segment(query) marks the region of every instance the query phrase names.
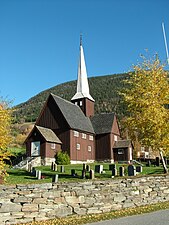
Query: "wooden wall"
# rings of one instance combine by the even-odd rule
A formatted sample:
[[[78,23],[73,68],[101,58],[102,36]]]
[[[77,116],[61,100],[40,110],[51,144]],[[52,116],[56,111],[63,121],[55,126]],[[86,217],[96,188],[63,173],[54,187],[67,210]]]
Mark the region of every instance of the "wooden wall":
[[[61,150],[61,144],[55,144],[55,149],[52,149],[51,147],[51,143],[45,143],[45,152],[44,156],[48,158],[54,158],[57,152]]]
[[[97,135],[96,138],[96,160],[106,160],[111,159],[111,141],[110,134],[99,134],[101,135]]]
[[[129,153],[128,148],[123,148],[122,151],[123,149],[124,154],[118,154],[118,151],[122,149],[115,149],[114,150],[114,161],[129,161]]]
[[[70,138],[71,136],[70,143],[70,154],[71,160],[78,161],[95,160],[95,136],[94,138],[93,134],[85,133],[83,134],[86,134],[86,139],[82,138],[82,132],[79,132],[79,137],[75,137],[74,135],[74,131],[72,129],[70,132]],[[89,135],[91,135],[93,136],[93,140],[89,140]],[[80,149],[77,149],[77,144],[80,144]],[[91,151],[88,150],[88,146],[91,146]]]

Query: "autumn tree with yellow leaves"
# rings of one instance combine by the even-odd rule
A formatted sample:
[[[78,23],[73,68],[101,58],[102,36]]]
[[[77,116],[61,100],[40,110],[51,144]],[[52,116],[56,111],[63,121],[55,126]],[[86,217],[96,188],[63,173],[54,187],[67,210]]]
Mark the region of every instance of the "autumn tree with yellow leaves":
[[[7,150],[10,142],[10,133],[11,115],[11,111],[8,106],[8,104],[4,101],[1,100],[0,103],[0,178],[3,179],[6,175],[6,167],[5,160],[9,160],[10,152]]]
[[[137,139],[142,146],[149,147],[153,150],[158,150],[160,154],[163,164],[165,174],[168,172],[163,156],[169,153],[169,108],[168,110],[169,102],[169,72],[164,70],[164,65],[160,63],[160,61],[157,56],[151,59],[147,59],[142,56],[142,61],[133,67],[134,71],[130,73],[130,77],[125,81],[129,88],[124,89],[121,94],[122,94],[124,101],[127,105],[128,109],[128,116],[125,121],[125,127],[127,127],[130,136],[133,140]]]

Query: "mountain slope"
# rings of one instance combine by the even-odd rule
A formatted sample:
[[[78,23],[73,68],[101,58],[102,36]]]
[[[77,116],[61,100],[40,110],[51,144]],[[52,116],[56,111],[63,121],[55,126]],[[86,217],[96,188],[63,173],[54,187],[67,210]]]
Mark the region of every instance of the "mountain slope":
[[[90,94],[95,100],[95,113],[108,112],[116,112],[119,117],[122,117],[125,113],[125,107],[121,100],[120,96],[119,96],[118,92],[124,85],[122,81],[128,77],[128,74],[116,74],[112,75],[109,75],[89,78]],[[52,93],[70,101],[76,91],[76,81],[70,81],[72,82],[67,82],[53,87],[44,91],[33,97],[24,103],[17,105],[14,109],[15,122],[31,122],[35,121],[39,114],[42,108],[50,93]]]

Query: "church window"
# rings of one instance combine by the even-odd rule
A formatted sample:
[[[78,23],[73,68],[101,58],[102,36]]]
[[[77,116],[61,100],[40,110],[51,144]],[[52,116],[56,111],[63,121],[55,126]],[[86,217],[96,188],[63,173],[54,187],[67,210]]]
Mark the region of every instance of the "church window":
[[[120,155],[124,154],[124,150],[122,149],[118,149],[118,154]]]
[[[75,137],[79,137],[79,132],[78,131],[74,131],[74,135]]]
[[[78,150],[80,150],[80,145],[81,144],[77,143],[76,148]]]
[[[82,138],[85,139],[86,139],[86,134],[84,133],[82,133]]]
[[[31,142],[31,156],[39,156],[40,154],[40,141],[34,141],[36,142]]]
[[[88,146],[88,150],[90,153],[92,149],[91,146]]]
[[[82,101],[80,101],[80,106],[82,106]]]
[[[51,149],[55,149],[56,145],[55,143],[51,143]]]
[[[89,135],[89,140],[92,141],[93,141],[93,136],[91,135]]]

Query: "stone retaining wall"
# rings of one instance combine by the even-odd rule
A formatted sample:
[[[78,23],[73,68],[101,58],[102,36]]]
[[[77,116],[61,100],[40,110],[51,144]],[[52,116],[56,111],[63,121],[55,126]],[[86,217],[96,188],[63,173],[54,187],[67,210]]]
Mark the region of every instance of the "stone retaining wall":
[[[65,217],[69,215],[76,214],[80,215],[107,212],[114,210],[118,210],[123,208],[139,206],[154,203],[161,202],[169,200],[169,175],[163,175],[165,176],[137,177],[126,179],[120,179],[101,181],[89,181],[69,183],[53,183],[38,184],[18,185],[8,186],[0,185],[0,224],[9,224],[24,223],[34,221],[46,220],[57,217]]]

